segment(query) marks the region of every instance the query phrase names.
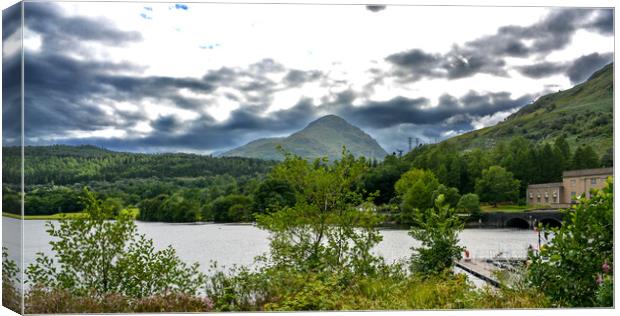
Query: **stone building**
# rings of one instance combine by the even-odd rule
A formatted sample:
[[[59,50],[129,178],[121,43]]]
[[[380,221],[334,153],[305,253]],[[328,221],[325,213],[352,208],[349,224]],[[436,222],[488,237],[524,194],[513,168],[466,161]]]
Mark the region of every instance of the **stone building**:
[[[568,207],[575,202],[577,197],[583,194],[589,198],[591,189],[600,189],[606,185],[606,179],[613,176],[613,168],[599,168],[595,169],[572,170],[563,172],[563,181],[555,183],[533,184],[529,185],[526,192],[526,200],[528,205],[535,205],[548,206],[552,208],[564,208]]]

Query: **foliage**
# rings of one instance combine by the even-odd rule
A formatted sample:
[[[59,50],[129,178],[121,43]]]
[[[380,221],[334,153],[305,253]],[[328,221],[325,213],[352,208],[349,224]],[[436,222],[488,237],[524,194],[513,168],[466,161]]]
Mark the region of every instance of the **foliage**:
[[[469,214],[475,217],[479,216],[481,212],[480,204],[479,199],[477,195],[472,193],[469,193],[462,196],[459,201],[457,205],[457,211],[462,213]]]
[[[574,153],[571,164],[571,168],[576,170],[581,169],[585,169],[596,168],[600,166],[600,162],[599,158],[596,153],[591,146],[585,145],[577,148]]]
[[[389,203],[395,196],[395,183],[400,179],[401,175],[409,169],[409,164],[393,155],[388,155],[382,163],[370,169],[363,177],[361,185],[366,192],[371,193],[375,193],[376,197],[374,201],[378,205]]]
[[[363,159],[357,159],[343,149],[342,159],[329,164],[326,159],[320,160],[310,163],[300,157],[287,154],[284,162],[274,168],[270,177],[281,179],[290,183],[296,194],[296,202],[294,206],[281,208],[269,214],[259,215],[257,220],[259,227],[271,231],[270,256],[268,260],[272,265],[302,271],[319,271],[371,273],[375,267],[377,260],[369,250],[382,239],[376,227],[382,220],[373,209],[363,206],[365,201],[361,193],[354,191],[355,185],[369,167]]]
[[[579,199],[578,204],[567,211],[563,225],[559,228],[550,228],[553,235],[552,241],[542,249],[539,254],[532,254],[528,278],[532,285],[538,288],[550,298],[556,306],[610,306],[609,291],[613,283],[613,275],[611,270],[613,266],[613,182],[608,179],[608,184],[604,189],[594,192],[590,200],[584,199]]]
[[[116,294],[106,294],[100,297],[94,296],[77,296],[69,291],[62,289],[51,289],[36,287],[29,291],[25,299],[26,305],[26,313],[31,314],[66,314],[73,313],[77,314],[90,313],[160,313],[165,312],[170,313],[177,312],[208,312],[212,310],[212,304],[209,299],[203,298],[197,296],[180,293],[159,294],[151,296],[138,298]]]
[[[434,190],[430,198],[434,201],[440,196],[438,195],[443,195],[446,203],[452,208],[456,208],[457,205],[461,197],[457,188],[454,188],[448,187],[442,184],[440,184],[435,191]]]
[[[22,313],[21,304],[21,293],[19,285],[20,281],[18,277],[19,273],[19,269],[15,261],[8,258],[7,247],[2,247],[2,305],[18,313]]]
[[[270,268],[252,272],[245,268],[233,270],[229,273],[219,272],[210,281],[208,295],[213,301],[214,311],[297,311],[320,310],[392,310],[437,309],[516,308],[536,308],[547,307],[548,303],[540,293],[531,289],[513,289],[505,288],[497,290],[475,289],[463,274],[443,274],[424,277],[406,274],[401,264],[384,266],[372,275],[361,275],[345,276],[322,271],[308,272]]]
[[[416,222],[417,226],[412,228],[409,234],[414,238],[422,243],[421,247],[415,248],[411,261],[411,271],[416,274],[421,276],[438,275],[452,268],[455,260],[459,260],[464,247],[458,246],[458,234],[463,228],[463,224],[456,214],[455,210],[445,203],[444,195],[439,195],[435,202],[435,207],[416,214]]]
[[[502,167],[498,166],[492,166],[482,172],[482,177],[476,181],[476,192],[482,201],[493,203],[496,207],[499,202],[512,201],[516,201],[518,198],[520,181],[513,179],[513,174]]]
[[[295,193],[288,182],[275,178],[268,178],[259,184],[254,196],[255,209],[260,213],[266,213],[285,207],[289,207],[295,205]]]
[[[417,210],[424,210],[433,207],[433,194],[439,187],[439,182],[433,173],[429,170],[413,169],[401,175],[403,176],[396,182],[395,187],[396,192],[401,196],[401,221],[405,223],[411,223],[416,215]]]
[[[253,203],[252,199],[248,196],[236,194],[231,194],[233,195],[221,196],[214,200],[206,209],[204,216],[206,218],[211,219],[217,222],[244,221],[252,221],[254,218],[252,213]]]
[[[73,219],[62,219],[57,226],[51,222],[47,223],[47,232],[53,239],[50,243],[56,258],[51,258],[41,253],[35,258],[35,262],[27,268],[28,283],[32,286],[41,288],[45,291],[63,290],[77,296],[87,296],[102,297],[109,294],[117,294],[136,298],[177,293],[193,295],[203,283],[204,276],[199,272],[197,263],[189,267],[177,257],[174,249],[170,247],[163,250],[155,251],[152,241],[136,233],[136,226],[129,213],[122,211],[115,218],[109,205],[96,198],[92,192],[84,188],[84,203],[87,216]]]

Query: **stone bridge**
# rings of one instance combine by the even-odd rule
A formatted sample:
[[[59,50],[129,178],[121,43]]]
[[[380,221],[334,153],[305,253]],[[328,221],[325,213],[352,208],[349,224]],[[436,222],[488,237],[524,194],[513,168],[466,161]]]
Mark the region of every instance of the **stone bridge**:
[[[480,224],[485,227],[508,228],[513,228],[532,229],[540,223],[553,227],[557,227],[561,226],[564,214],[555,209],[551,209],[547,210],[538,210],[526,212],[512,213],[501,212],[489,213],[483,213]]]

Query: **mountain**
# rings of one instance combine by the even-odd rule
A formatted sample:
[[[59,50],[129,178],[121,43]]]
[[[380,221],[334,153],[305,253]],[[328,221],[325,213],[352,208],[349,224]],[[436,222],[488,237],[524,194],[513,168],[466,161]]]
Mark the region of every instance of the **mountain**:
[[[352,125],[343,119],[335,115],[327,115],[310,123],[303,129],[287,137],[279,138],[269,138],[259,139],[225,153],[222,156],[233,156],[264,159],[269,160],[281,160],[285,157],[276,149],[279,144],[285,150],[308,159],[313,159],[326,156],[331,160],[341,157],[342,146],[346,146],[347,150],[357,157],[361,156],[382,160],[387,154],[374,139],[359,128]]]
[[[613,147],[613,62],[596,72],[586,81],[567,90],[549,94],[541,97],[531,104],[525,106],[496,125],[477,130],[454,137],[444,141],[458,149],[465,150],[475,148],[490,148],[496,144],[510,139],[516,136],[522,136],[533,141],[540,142],[553,141],[558,135],[565,134],[570,146],[578,146],[584,144],[590,144],[600,156]]]

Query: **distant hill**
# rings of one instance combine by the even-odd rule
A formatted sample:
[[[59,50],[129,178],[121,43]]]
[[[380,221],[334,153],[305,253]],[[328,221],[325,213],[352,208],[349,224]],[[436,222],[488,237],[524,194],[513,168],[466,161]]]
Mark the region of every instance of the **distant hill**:
[[[341,157],[342,146],[346,146],[347,150],[357,157],[362,156],[382,160],[387,154],[374,139],[359,128],[352,125],[340,117],[333,115],[327,115],[312,122],[305,128],[287,137],[279,138],[266,138],[253,141],[245,145],[224,153],[223,156],[232,156],[265,159],[270,160],[281,160],[285,157],[276,149],[279,144],[285,150],[308,159],[313,159],[326,156],[331,160]]]
[[[515,136],[522,136],[533,141],[540,142],[552,141],[561,134],[565,134],[570,145],[574,146],[589,144],[601,155],[613,147],[613,62],[596,72],[586,81],[567,90],[549,94],[541,97],[533,103],[525,106],[496,125],[466,133],[444,141],[462,150],[474,148],[489,148],[502,141],[510,139]]]

